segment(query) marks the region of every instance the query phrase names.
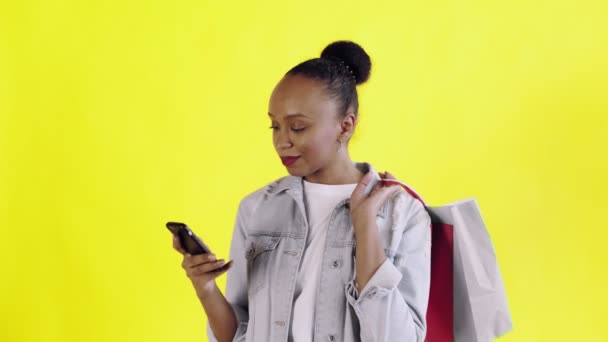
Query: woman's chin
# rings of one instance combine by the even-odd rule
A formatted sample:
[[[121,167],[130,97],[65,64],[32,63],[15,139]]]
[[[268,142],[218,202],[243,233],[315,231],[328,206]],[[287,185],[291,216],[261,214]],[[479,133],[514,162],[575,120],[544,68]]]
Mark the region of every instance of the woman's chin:
[[[307,175],[308,173],[303,170],[304,169],[297,167],[294,166],[290,167],[286,167],[286,169],[289,174],[289,175],[297,177],[303,177]]]
[[[287,170],[289,174],[289,175],[297,177],[304,177],[306,174],[304,172],[300,172],[297,170],[293,170],[288,168]]]

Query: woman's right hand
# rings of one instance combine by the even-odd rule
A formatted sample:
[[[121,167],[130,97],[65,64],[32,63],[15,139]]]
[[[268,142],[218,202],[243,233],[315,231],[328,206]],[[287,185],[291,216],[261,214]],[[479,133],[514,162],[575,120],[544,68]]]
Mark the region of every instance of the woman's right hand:
[[[211,293],[216,289],[215,279],[232,267],[232,260],[227,263],[222,259],[216,260],[215,254],[206,254],[192,255],[186,252],[181,245],[177,236],[173,234],[173,248],[183,255],[182,267],[191,281],[199,298],[202,298]]]

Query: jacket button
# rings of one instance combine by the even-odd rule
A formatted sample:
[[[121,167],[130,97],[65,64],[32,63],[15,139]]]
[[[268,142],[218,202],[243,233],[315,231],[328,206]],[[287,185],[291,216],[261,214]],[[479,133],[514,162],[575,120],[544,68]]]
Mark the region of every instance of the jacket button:
[[[333,269],[334,268],[338,268],[342,266],[342,264],[341,260],[334,260],[332,264]]]
[[[335,336],[333,335],[329,335],[328,338],[329,341],[334,341],[335,340]]]

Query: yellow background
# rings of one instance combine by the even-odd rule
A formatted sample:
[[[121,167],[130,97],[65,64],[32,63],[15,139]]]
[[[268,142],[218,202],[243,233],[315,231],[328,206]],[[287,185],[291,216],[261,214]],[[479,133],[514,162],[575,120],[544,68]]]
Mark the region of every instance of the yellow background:
[[[531,1],[279,1],[4,1],[0,8],[0,341],[205,341],[205,317],[164,226],[167,220],[187,221],[221,257],[227,253],[238,201],[245,195],[285,173],[272,148],[266,112],[269,93],[283,74],[298,62],[318,55],[324,46],[335,39],[351,39],[361,44],[373,58],[372,78],[361,89],[361,122],[351,147],[353,159],[372,162],[379,170],[387,169],[416,188],[430,204],[437,205],[472,196],[479,200],[499,257],[514,322],[514,330],[501,341],[608,341],[608,300],[605,271],[608,253],[606,228],[608,96],[608,6],[606,0]]]

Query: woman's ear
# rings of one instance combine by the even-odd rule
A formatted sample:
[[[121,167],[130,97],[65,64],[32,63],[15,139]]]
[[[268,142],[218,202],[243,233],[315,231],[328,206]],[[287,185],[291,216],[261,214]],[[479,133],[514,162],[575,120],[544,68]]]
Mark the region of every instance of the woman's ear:
[[[342,119],[340,123],[340,137],[345,141],[349,139],[353,135],[355,127],[357,123],[357,118],[355,114],[351,112],[347,112],[345,116]]]

